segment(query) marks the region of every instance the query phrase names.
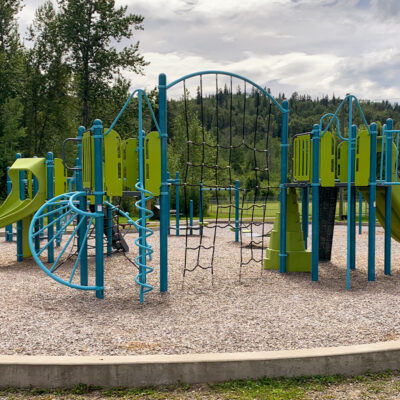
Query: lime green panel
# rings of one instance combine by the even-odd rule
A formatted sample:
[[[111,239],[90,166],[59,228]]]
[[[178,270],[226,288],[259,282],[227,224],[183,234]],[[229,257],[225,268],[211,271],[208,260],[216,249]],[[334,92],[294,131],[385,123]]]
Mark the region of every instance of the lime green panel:
[[[26,258],[32,256],[29,244],[29,229],[32,218],[32,215],[28,215],[28,216],[22,219],[22,228],[23,226],[22,235],[22,250],[23,258]]]
[[[338,145],[337,152],[337,158],[336,175],[340,182],[347,182],[348,170],[348,143],[347,141],[343,141]]]
[[[3,227],[28,217],[35,213],[45,201],[47,196],[46,183],[46,174],[45,159],[41,158],[19,158],[15,162],[9,170],[9,176],[12,182],[12,188],[11,192],[3,203],[0,208],[0,227]],[[29,198],[24,200],[20,200],[19,181],[19,171],[24,170],[31,174],[35,175],[38,182],[38,191],[33,199]]]
[[[160,192],[161,180],[161,143],[159,133],[156,131],[147,134],[145,138],[144,144],[145,166],[145,186],[146,190],[150,191],[155,196],[159,196]]]
[[[380,171],[381,155],[382,141],[382,137],[378,137],[377,140],[377,178],[381,179],[380,178]],[[395,182],[396,180],[396,174],[395,165],[396,161],[397,149],[396,145],[392,142],[392,181]],[[384,159],[383,164],[384,162],[383,171],[383,179],[385,179],[385,153],[384,155]]]
[[[287,202],[287,249],[286,268],[287,272],[311,272],[311,252],[306,252],[301,227],[300,216],[299,214],[296,195],[296,191],[294,188],[290,188],[288,193]],[[264,260],[264,268],[278,270],[280,262],[279,251],[280,253],[280,213],[278,212],[274,222],[274,225],[271,234],[269,246],[266,252],[266,257]]]
[[[82,142],[82,170],[83,188],[90,188],[94,187],[94,174],[92,173],[94,160],[93,153],[94,148],[93,147],[93,140],[91,136],[91,132],[90,131],[83,133]]]
[[[307,181],[311,180],[311,161],[312,157],[311,144],[311,135],[307,134],[296,137],[293,142],[293,176],[296,181]]]
[[[136,190],[135,186],[137,182],[138,176],[138,162],[137,143],[137,139],[131,138],[124,141],[122,145],[123,168],[124,188],[125,190],[132,191]]]
[[[355,186],[369,186],[370,170],[370,136],[368,130],[363,130],[358,132],[356,139],[355,172]]]
[[[55,158],[54,161],[54,197],[55,197],[66,192],[67,192],[67,173],[65,168],[61,159]]]
[[[321,138],[320,153],[320,170],[321,186],[326,187],[333,187],[335,184],[335,174],[336,152],[336,141],[334,136],[331,132],[327,131]]]
[[[105,190],[108,196],[122,196],[122,184],[123,180],[122,175],[122,167],[121,144],[121,139],[119,135],[116,131],[112,130],[104,137],[104,180]]]

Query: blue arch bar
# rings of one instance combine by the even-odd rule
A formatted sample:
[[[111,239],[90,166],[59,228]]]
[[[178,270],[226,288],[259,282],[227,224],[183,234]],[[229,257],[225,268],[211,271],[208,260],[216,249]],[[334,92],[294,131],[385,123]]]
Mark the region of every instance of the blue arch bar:
[[[268,97],[279,110],[283,113],[288,113],[289,110],[282,107],[276,99],[267,91],[259,85],[249,79],[237,74],[224,71],[216,70],[208,70],[206,71],[202,71],[189,74],[182,77],[165,86],[167,90],[179,83],[183,81],[197,76],[217,74],[215,75],[223,75],[237,78],[246,82],[250,84],[259,90]]]

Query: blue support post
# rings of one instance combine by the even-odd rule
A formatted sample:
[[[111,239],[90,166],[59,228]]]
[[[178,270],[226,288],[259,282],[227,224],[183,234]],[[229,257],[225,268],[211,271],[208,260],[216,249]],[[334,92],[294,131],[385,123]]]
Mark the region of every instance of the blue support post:
[[[288,158],[288,116],[289,112],[288,105],[288,101],[284,100],[282,103],[282,107],[284,111],[282,114],[281,143],[281,171],[280,194],[280,250],[279,254],[280,262],[280,273],[286,273],[286,259],[287,255],[286,250],[286,236],[287,220],[286,222],[287,214],[287,191],[286,186],[287,180]]]
[[[393,135],[392,131],[393,127],[393,122],[391,118],[386,121],[386,130],[384,131],[386,152],[385,165],[385,180],[387,185],[385,188],[385,240],[384,248],[385,246],[384,257],[384,271],[385,275],[390,275],[391,271],[391,223],[392,201],[392,187],[389,182],[392,182],[392,145]]]
[[[239,240],[239,228],[240,230],[239,221],[239,209],[240,203],[239,205],[240,197],[240,185],[238,180],[236,180],[235,183],[235,242],[238,242]]]
[[[54,215],[52,214],[53,206],[49,206],[46,212],[51,213],[47,216],[47,220],[48,230],[47,228],[48,243],[49,243],[47,251],[48,255],[48,263],[54,263],[54,239],[53,241],[54,233],[54,227],[53,223]],[[54,195],[54,157],[52,152],[48,152],[46,157],[47,179],[47,200],[53,199]]]
[[[19,262],[23,261],[23,224],[22,220],[21,220],[17,222],[17,261]],[[24,200],[25,198],[25,172],[20,170],[19,175],[19,182],[20,196],[20,200]],[[22,155],[19,153],[16,154],[16,159],[22,158]]]
[[[167,131],[167,99],[166,78],[166,74],[160,74],[159,79],[159,122],[161,141],[161,179],[160,202],[160,292],[166,292],[168,289],[168,226],[169,217],[168,198],[167,165],[167,140],[168,136]]]
[[[190,200],[190,235],[193,235],[193,200]]]
[[[320,142],[320,130],[319,125],[315,124],[313,127],[312,136],[312,152],[313,156],[312,175],[312,248],[312,269],[311,273],[312,281],[318,281],[319,277],[319,196],[320,180],[319,176]]]
[[[363,209],[362,202],[363,204],[363,199],[361,191],[359,191],[359,228],[358,232],[360,236],[362,233],[362,213]]]
[[[352,106],[353,100],[352,96],[348,96],[348,103],[349,110],[348,121],[348,171],[347,194],[347,198],[348,202],[347,207],[347,257],[346,280],[346,289],[350,291],[350,271],[352,268],[352,258],[353,254],[352,247],[352,194],[353,160],[353,139],[353,135],[354,131],[352,127]]]
[[[176,236],[179,236],[180,232],[180,201],[179,197],[180,185],[180,178],[179,171],[176,171],[176,175],[175,177],[176,183],[175,181],[176,199]]]
[[[201,237],[203,233],[203,184],[204,183],[200,182],[199,197],[199,231]]]
[[[97,215],[95,218],[95,227],[96,267],[96,286],[103,288],[104,286],[104,252],[103,247],[104,225],[103,196],[104,196],[103,185],[103,129],[102,122],[98,119],[96,119],[92,127],[94,144],[94,159],[95,185],[94,197],[95,195],[95,211]],[[96,291],[96,298],[104,298],[104,289],[100,289]]]
[[[376,184],[377,162],[377,127],[374,122],[370,127],[370,168],[369,191],[369,196],[368,237],[368,281],[375,281],[375,246],[376,224]]]
[[[349,146],[349,150],[351,147],[351,175],[347,175],[351,177],[351,201],[349,209],[350,209],[350,242],[348,242],[350,249],[350,254],[351,262],[350,266],[351,270],[355,270],[356,266],[356,202],[357,204],[356,198],[355,177],[355,148],[357,132],[357,128],[356,125],[352,125],[351,130],[351,140]]]
[[[303,188],[302,189],[302,223],[303,237],[305,245],[305,249],[307,249],[308,234],[309,218],[309,187],[307,186]]]
[[[8,242],[12,242],[13,240],[13,225],[11,224],[5,227],[6,234],[5,239]],[[7,167],[6,178],[7,176],[7,194],[8,196],[11,192],[12,188],[12,182],[10,178],[8,173],[9,169],[9,167]]]
[[[78,234],[78,248],[81,252],[80,265],[80,282],[82,286],[88,286],[88,252],[87,241],[85,237],[87,228],[88,220],[86,216],[81,215],[79,217],[78,224],[83,218],[85,221],[79,229]],[[83,181],[82,168],[83,164],[82,153],[82,142],[78,140],[78,157],[76,160],[75,165],[77,169],[74,172],[75,190],[79,192],[83,191]],[[87,211],[87,196],[79,196],[79,210]],[[82,138],[82,137],[86,130],[82,125],[78,129],[78,138]],[[96,297],[98,294],[96,292]]]

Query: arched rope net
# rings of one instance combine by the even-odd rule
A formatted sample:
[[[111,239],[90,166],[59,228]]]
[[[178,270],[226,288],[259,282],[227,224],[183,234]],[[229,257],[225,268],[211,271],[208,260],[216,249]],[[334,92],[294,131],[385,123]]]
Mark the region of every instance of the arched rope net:
[[[189,88],[193,89],[193,78],[182,81],[183,93],[179,100],[171,101],[170,105],[176,116],[169,130],[172,145],[169,156],[173,160],[168,167],[171,173],[174,167],[180,172],[180,182],[183,199],[182,212],[186,223],[183,229],[185,233],[185,252],[183,272],[183,281],[187,274],[197,269],[208,270],[214,275],[215,257],[218,251],[217,237],[221,229],[231,229],[233,241],[235,236],[240,246],[239,281],[245,267],[259,264],[262,272],[266,246],[266,238],[272,226],[267,223],[267,204],[272,192],[277,195],[279,174],[275,176],[275,185],[271,184],[271,144],[275,148],[273,161],[279,163],[279,139],[273,136],[272,131],[278,132],[280,120],[273,113],[271,101],[264,93],[244,81],[215,74],[204,77],[200,74],[195,96],[191,96]],[[196,221],[190,230],[190,201],[195,204],[193,208]],[[210,90],[210,78],[215,79],[215,88]],[[236,80],[240,83],[234,86]]]

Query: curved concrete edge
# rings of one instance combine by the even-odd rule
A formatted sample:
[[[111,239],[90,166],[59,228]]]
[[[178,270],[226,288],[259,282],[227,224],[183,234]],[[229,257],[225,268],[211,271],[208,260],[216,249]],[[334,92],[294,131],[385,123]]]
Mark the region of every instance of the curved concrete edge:
[[[286,377],[341,374],[350,376],[364,373],[368,371],[375,372],[387,370],[395,370],[400,368],[400,340],[381,343],[337,347],[261,352],[227,353],[215,353],[172,355],[108,356],[76,356],[71,357],[53,356],[0,356],[0,387],[69,387],[80,384],[108,387],[136,387],[166,385],[181,383],[212,383],[238,379],[255,379],[265,377]]]

